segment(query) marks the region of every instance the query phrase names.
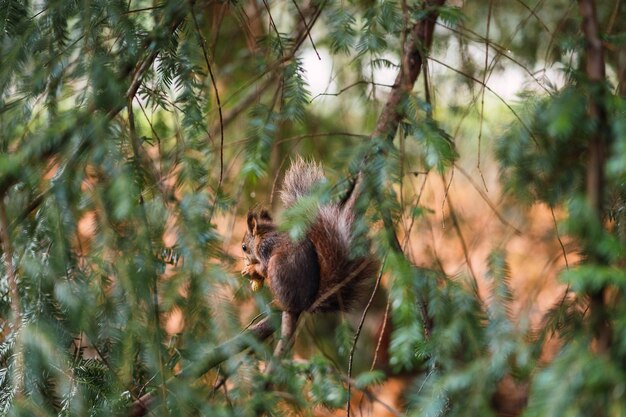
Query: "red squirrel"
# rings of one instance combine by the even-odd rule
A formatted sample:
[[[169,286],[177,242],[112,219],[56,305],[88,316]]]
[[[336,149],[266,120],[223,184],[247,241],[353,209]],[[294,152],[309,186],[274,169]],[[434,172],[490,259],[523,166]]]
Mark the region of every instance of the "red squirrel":
[[[280,310],[297,316],[304,311],[314,312],[345,311],[356,306],[373,283],[379,269],[379,261],[373,256],[352,257],[351,252],[354,242],[353,231],[355,199],[358,190],[353,189],[351,197],[342,203],[329,202],[319,205],[317,213],[304,237],[298,241],[293,241],[287,233],[279,231],[267,210],[251,210],[247,217],[247,229],[242,244],[245,266],[241,273],[249,277],[253,290],[259,290],[266,282]],[[292,206],[301,198],[309,194],[316,185],[326,180],[321,165],[298,158],[291,165],[285,175],[279,196],[287,209]]]

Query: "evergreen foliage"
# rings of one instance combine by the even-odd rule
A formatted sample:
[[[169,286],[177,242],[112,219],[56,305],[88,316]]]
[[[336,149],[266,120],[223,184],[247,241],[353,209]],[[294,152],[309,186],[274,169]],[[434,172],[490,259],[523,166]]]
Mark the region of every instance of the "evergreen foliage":
[[[625,416],[626,356],[626,212],[624,208],[626,169],[626,4],[595,1],[608,77],[594,82],[585,69],[587,39],[576,4],[567,1],[469,2],[461,8],[430,1],[242,1],[0,0],[0,240],[0,414],[14,416],[89,416],[129,415],[143,397],[154,416],[314,415],[314,410],[342,409],[356,392],[372,405],[382,401],[373,392],[396,374],[409,379],[398,416],[498,416],[499,385],[509,378],[528,395],[518,411],[527,416]],[[386,276],[372,302],[355,316],[308,318],[299,336],[312,343],[297,343],[298,359],[273,359],[269,331],[244,331],[252,316],[274,316],[268,292],[252,293],[237,271],[232,233],[248,207],[269,200],[288,158],[297,152],[322,161],[332,179],[283,214],[283,226],[295,239],[304,233],[317,202],[343,198],[357,172],[364,175],[354,234],[371,239]],[[448,197],[447,179],[468,155],[481,157],[481,137],[491,136],[487,113],[506,114],[507,131],[491,139],[509,211],[542,203],[565,214],[556,229],[573,241],[582,258],[559,274],[568,291],[542,318],[538,329],[514,316],[515,295],[505,244],[489,252],[486,276],[476,277],[472,270],[448,277],[435,258],[415,260],[399,231],[403,222],[425,222],[435,209],[420,203],[420,194],[407,191],[409,176],[442,176],[441,191]],[[438,86],[427,66],[416,84],[394,107],[400,126],[392,141],[372,134],[387,97],[374,73],[379,69],[401,71],[411,28],[434,14],[439,16],[431,52],[425,43],[418,45],[421,59],[448,51],[458,61]],[[497,68],[510,66],[536,77],[533,67],[550,66],[563,74],[563,85],[535,84],[513,101],[488,108],[478,92]],[[372,308],[382,318],[388,296],[388,363],[376,370],[363,350],[378,351],[379,338],[354,324]],[[325,49],[340,65],[323,97],[313,95],[303,55]],[[599,214],[588,187],[591,143],[602,140],[607,144],[600,167],[604,177]],[[467,118],[480,125],[477,146],[461,142],[451,120]],[[443,84],[474,94],[436,101]],[[489,44],[490,59],[470,55],[468,43]],[[555,357],[546,361],[542,356],[548,339],[558,340]],[[362,256],[368,245],[358,244],[353,255]],[[452,213],[445,221],[461,230]]]

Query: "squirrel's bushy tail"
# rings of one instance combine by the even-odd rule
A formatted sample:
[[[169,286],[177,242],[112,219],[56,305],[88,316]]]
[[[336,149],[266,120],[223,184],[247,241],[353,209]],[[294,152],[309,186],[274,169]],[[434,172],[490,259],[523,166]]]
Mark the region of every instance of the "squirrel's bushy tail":
[[[354,217],[353,204],[328,203],[319,207],[318,214],[308,231],[307,236],[314,246],[317,253],[320,270],[320,285],[316,300],[308,311],[345,311],[357,306],[368,297],[368,290],[372,288],[379,268],[379,261],[369,253],[365,256],[353,257],[352,250],[355,246],[353,229]],[[281,192],[281,198],[286,207],[293,205],[299,198],[305,195],[319,182],[325,180],[321,165],[314,162],[306,162],[299,158],[292,163],[286,174]]]
[[[298,199],[310,193],[313,187],[318,183],[326,180],[321,165],[312,161],[310,162],[304,161],[300,156],[291,162],[292,163],[285,175],[280,193],[280,197],[283,203],[286,208],[293,206]]]
[[[320,207],[317,219],[311,226],[307,235],[314,245],[317,252],[320,265],[320,286],[317,299],[309,311],[346,311],[363,304],[369,296],[369,291],[373,286],[380,262],[369,253],[364,256],[355,257],[352,249],[356,246],[353,237],[353,231],[354,213],[346,207],[342,207],[336,204],[331,204]]]

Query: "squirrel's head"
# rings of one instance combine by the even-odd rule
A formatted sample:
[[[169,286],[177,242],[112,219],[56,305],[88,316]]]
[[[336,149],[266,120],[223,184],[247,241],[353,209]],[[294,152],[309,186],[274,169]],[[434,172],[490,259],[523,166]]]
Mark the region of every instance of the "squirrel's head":
[[[254,249],[257,243],[255,240],[267,233],[276,230],[271,216],[266,209],[261,209],[259,210],[251,210],[247,216],[247,229],[242,242],[242,249],[246,258],[253,259],[255,255]]]

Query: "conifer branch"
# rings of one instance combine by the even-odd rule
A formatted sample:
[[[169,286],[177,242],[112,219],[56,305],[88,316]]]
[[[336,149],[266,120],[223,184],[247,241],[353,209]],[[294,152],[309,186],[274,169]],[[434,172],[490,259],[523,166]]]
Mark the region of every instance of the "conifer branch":
[[[422,19],[415,22],[410,31],[410,35],[403,44],[404,49],[401,59],[401,66],[384,107],[378,118],[375,128],[371,135],[372,138],[382,138],[389,141],[393,141],[400,123],[404,115],[401,111],[400,105],[403,99],[410,94],[425,62],[423,55],[429,50],[432,44],[434,28],[438,15],[438,8],[444,5],[446,0],[426,0],[425,9],[430,11]],[[357,175],[356,181],[348,200],[353,200],[357,198],[363,179],[363,169]],[[393,247],[401,253],[402,249],[399,240],[395,236],[395,242],[392,242]],[[393,230],[393,225],[385,223],[388,230]]]
[[[20,331],[22,318],[19,294],[17,283],[16,270],[13,260],[13,250],[10,238],[9,226],[4,199],[5,195],[3,193],[0,197],[0,238],[2,241],[2,247],[4,266],[6,272],[10,296],[10,304],[13,317],[13,330],[16,334]],[[23,365],[23,354],[18,350],[15,355],[16,359],[15,369],[17,376],[14,389],[17,396],[21,395],[22,390],[23,378],[18,374],[22,371]]]
[[[155,46],[147,46],[151,49],[150,53],[137,63],[131,77],[131,81],[125,95],[126,101],[131,100],[134,98],[142,83],[144,75],[152,65],[160,52],[160,49]],[[169,23],[168,27],[170,35],[174,34],[180,25],[182,24],[186,17],[186,13],[179,11],[175,18]],[[111,119],[117,115],[125,106],[127,102],[122,102],[117,106],[113,107],[107,114],[107,118]],[[188,7],[193,8],[193,2]]]
[[[217,347],[201,355],[199,360],[186,366],[181,372],[167,381],[166,385],[176,382],[181,378],[190,379],[197,379],[229,358],[251,347],[260,342],[262,342],[274,333],[278,327],[277,319],[278,315],[273,314],[260,322]],[[156,396],[152,393],[147,393],[134,402],[131,407],[129,414],[130,417],[139,417],[147,414],[156,401]]]
[[[279,77],[278,70],[282,68],[293,59],[302,45],[303,41],[319,17],[323,6],[324,5],[316,6],[310,1],[308,5],[305,9],[298,8],[301,18],[297,32],[293,38],[297,40],[289,53],[279,59],[274,63],[268,66],[267,70],[250,82],[246,84],[232,95],[223,100],[222,107],[226,106],[231,99],[244,89],[248,88],[264,76],[269,75],[262,83],[256,86],[249,94],[234,105],[230,111],[224,113],[222,119],[219,124],[211,128],[211,134],[216,134],[218,130],[224,129],[232,123],[243,112],[259,99],[263,94],[267,90],[272,86]],[[306,24],[307,18],[311,18],[310,22]]]
[[[430,48],[432,44],[435,24],[438,14],[437,8],[445,5],[445,0],[426,0],[424,9],[429,10],[423,20],[418,20],[412,27],[403,52],[400,71],[396,77],[393,88],[379,117],[371,137],[376,137],[393,140],[400,122],[404,115],[399,111],[399,106],[402,100],[411,92],[425,62],[424,55]]]
[[[88,105],[83,113],[78,116],[74,125],[68,127],[59,135],[60,139],[47,148],[37,156],[27,152],[22,152],[16,155],[9,169],[5,170],[0,178],[0,194],[4,192],[20,181],[19,167],[23,165],[32,164],[32,157],[36,156],[41,161],[59,153],[73,143],[69,139],[74,132],[91,121],[94,112],[99,110],[93,102]],[[127,105],[128,101],[134,98],[143,80],[145,74],[155,61],[161,49],[154,47],[149,47],[150,43],[146,41],[145,46],[152,51],[137,63],[131,77],[131,81],[124,96],[113,102],[108,109],[103,109],[108,120],[115,118]],[[181,9],[168,25],[171,35],[177,30],[186,18],[186,15]],[[84,139],[73,155],[80,156],[91,146],[92,140]],[[29,207],[29,211],[34,210],[38,204],[44,200],[34,200]],[[125,73],[120,76],[122,79],[129,74]]]
[[[18,288],[17,284],[16,271],[13,261],[13,251],[8,227],[9,227],[8,219],[3,195],[0,199],[0,239],[2,239],[2,247],[5,269],[7,276],[11,302],[11,308],[15,325],[15,330],[19,329],[21,322],[21,312]]]
[[[375,128],[371,135],[372,138],[382,138],[388,141],[393,141],[400,123],[404,115],[401,110],[401,103],[411,92],[425,62],[425,55],[432,45],[434,28],[438,15],[438,8],[445,4],[445,0],[427,0],[424,7],[428,11],[423,19],[415,22],[412,27],[404,45],[403,54],[401,58],[401,67],[387,100],[379,117]],[[399,253],[403,253],[402,247],[395,231],[391,214],[387,209],[382,215],[384,227],[391,233],[391,247]],[[425,295],[420,295],[420,310],[423,317],[425,337],[429,337],[432,330],[433,322],[428,312],[427,301]],[[362,169],[358,174],[349,201],[357,198],[362,185],[364,173]]]

